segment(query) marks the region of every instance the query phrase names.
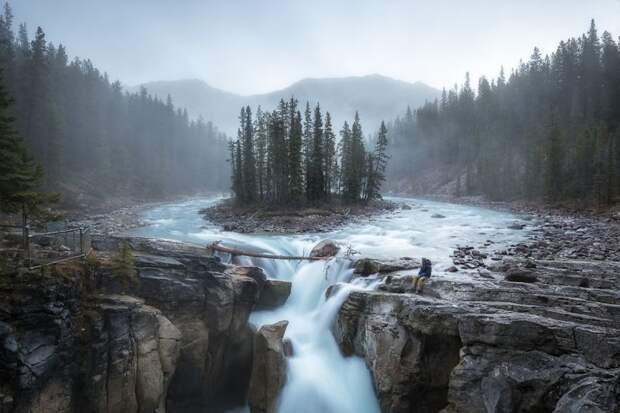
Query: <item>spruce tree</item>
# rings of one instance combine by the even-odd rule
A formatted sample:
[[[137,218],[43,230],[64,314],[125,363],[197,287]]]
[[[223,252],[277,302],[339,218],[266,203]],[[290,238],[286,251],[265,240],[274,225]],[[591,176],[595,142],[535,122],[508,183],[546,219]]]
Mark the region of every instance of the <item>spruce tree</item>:
[[[58,197],[56,194],[46,194],[38,190],[43,174],[42,168],[34,162],[32,157],[28,153],[22,140],[18,135],[13,125],[14,119],[10,114],[11,100],[5,91],[0,77],[0,211],[8,214],[21,213],[24,225],[28,224],[29,216],[46,216],[45,206],[56,201]]]
[[[308,164],[309,171],[308,175],[309,179],[307,196],[309,201],[317,201],[324,198],[324,182],[323,159],[323,126],[322,117],[319,104],[315,108],[314,115],[311,147],[310,152],[310,158]]]
[[[256,113],[255,130],[254,132],[256,137],[256,169],[259,200],[264,200],[267,190],[267,175],[266,171],[267,167],[267,128],[264,114],[260,106],[259,106]]]
[[[324,137],[324,160],[323,164],[324,176],[324,192],[328,198],[331,194],[334,187],[337,167],[336,148],[336,140],[332,124],[330,112],[326,112],[325,118]]]
[[[300,111],[291,112],[291,123],[289,137],[289,181],[290,199],[294,202],[301,202],[304,192],[304,182],[302,164],[302,148],[303,144],[302,139],[302,120]]]
[[[387,150],[388,143],[387,136],[388,132],[384,122],[382,120],[380,127],[375,146],[374,153],[369,154],[368,181],[367,199],[375,199],[381,197],[380,193],[381,187],[386,178],[386,170],[389,157]]]
[[[312,113],[309,102],[306,102],[304,114],[303,137],[303,165],[305,184],[305,191],[307,195],[309,191],[310,173],[311,169],[309,164],[310,164],[311,153],[312,143]]]
[[[256,183],[256,165],[254,149],[254,133],[251,109],[248,105],[243,113],[243,110],[241,116],[246,116],[242,123],[243,132],[242,130],[243,160],[243,170],[244,200],[250,203],[255,202],[257,198]]]

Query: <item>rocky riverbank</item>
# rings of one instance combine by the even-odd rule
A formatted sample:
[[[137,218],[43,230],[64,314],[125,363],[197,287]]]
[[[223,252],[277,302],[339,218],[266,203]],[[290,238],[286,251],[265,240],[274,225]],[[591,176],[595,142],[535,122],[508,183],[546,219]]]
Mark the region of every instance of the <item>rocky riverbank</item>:
[[[8,412],[219,412],[231,407],[245,404],[252,368],[254,332],[248,322],[249,313],[256,307],[272,308],[283,303],[290,292],[281,282],[273,286],[260,268],[223,265],[218,258],[208,256],[204,249],[180,243],[134,238],[93,237],[94,254],[86,264],[72,263],[57,266],[48,274],[21,272],[3,276],[0,288],[0,413]],[[126,284],[110,266],[121,241],[128,242],[133,252],[135,280]]]
[[[536,223],[530,230],[528,240],[499,250],[488,244],[458,248],[453,255],[454,265],[451,277],[435,276],[429,281],[422,296],[413,293],[412,277],[403,273],[387,275],[376,291],[356,291],[350,294],[340,311],[333,331],[343,352],[363,357],[368,365],[383,412],[514,412],[518,411],[581,412],[617,412],[620,408],[620,221],[613,216],[551,214],[538,209]]]
[[[346,205],[340,205],[336,204],[317,207],[277,208],[267,207],[240,207],[234,206],[229,202],[224,202],[201,211],[204,218],[209,221],[219,225],[226,231],[230,231],[242,233],[270,233],[283,234],[327,232],[347,224],[372,217],[376,215],[396,210],[401,206],[393,202],[382,200],[376,200],[364,204]]]

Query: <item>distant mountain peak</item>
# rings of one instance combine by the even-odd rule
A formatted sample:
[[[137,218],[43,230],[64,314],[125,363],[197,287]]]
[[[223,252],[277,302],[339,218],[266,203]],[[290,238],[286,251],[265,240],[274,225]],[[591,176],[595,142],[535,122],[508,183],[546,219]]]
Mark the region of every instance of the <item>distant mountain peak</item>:
[[[237,120],[240,107],[247,104],[254,108],[260,105],[265,110],[275,109],[280,99],[294,96],[301,102],[309,101],[312,105],[319,101],[322,107],[331,113],[337,128],[345,121],[352,119],[355,111],[359,110],[366,133],[375,131],[381,120],[390,120],[404,112],[408,106],[414,108],[440,96],[440,91],[422,82],[409,82],[396,79],[377,73],[367,75],[323,78],[304,78],[282,89],[266,93],[244,96],[213,87],[203,80],[192,78],[173,81],[160,81],[143,84],[149,93],[164,98],[169,94],[177,107],[186,107],[191,117],[200,116],[215,123],[223,131],[233,136],[237,128]]]

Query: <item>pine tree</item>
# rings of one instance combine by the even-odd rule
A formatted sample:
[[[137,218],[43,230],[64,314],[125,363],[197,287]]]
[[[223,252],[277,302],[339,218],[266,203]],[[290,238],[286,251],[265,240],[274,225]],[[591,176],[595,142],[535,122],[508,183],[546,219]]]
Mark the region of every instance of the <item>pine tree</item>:
[[[257,178],[258,192],[260,200],[264,200],[267,190],[267,175],[266,171],[267,167],[267,129],[265,117],[260,106],[257,109],[255,125],[256,147],[256,154]]]
[[[307,177],[309,177],[307,195],[308,200],[313,201],[317,201],[324,198],[324,182],[323,159],[323,128],[322,117],[319,105],[315,106],[312,136],[312,140],[308,165],[309,172]]]
[[[242,110],[241,116],[246,118],[242,121],[242,125],[243,167],[243,184],[244,200],[251,203],[257,200],[256,181],[256,165],[254,149],[254,135],[251,109],[248,105],[243,112]]]
[[[343,127],[340,132],[341,138],[340,147],[341,169],[341,181],[343,198],[348,201],[353,201],[355,198],[353,191],[355,177],[354,176],[353,161],[354,163],[352,136],[351,130],[348,123],[345,120]]]
[[[312,113],[309,102],[306,102],[306,105],[304,113],[303,138],[303,166],[305,182],[305,190],[306,194],[309,192],[310,172],[311,169],[309,165],[311,156],[312,140]]]
[[[362,184],[366,177],[364,173],[367,165],[366,154],[363,139],[363,133],[359,115],[356,111],[353,124],[351,128],[351,173],[349,189],[349,196],[351,201],[355,201],[359,200],[362,194]]]
[[[369,156],[368,181],[367,199],[375,199],[381,197],[380,193],[381,187],[386,178],[386,170],[389,157],[387,150],[388,143],[387,136],[388,132],[384,122],[382,120],[380,127],[375,146],[374,153]]]
[[[237,141],[234,145],[234,152],[235,150],[234,158],[235,172],[233,184],[233,187],[237,189],[236,193],[239,201],[243,200],[245,196],[245,192],[243,174],[243,159],[241,146],[241,142]]]
[[[29,216],[46,216],[45,206],[56,201],[58,197],[56,194],[47,194],[37,191],[43,176],[42,168],[36,164],[26,150],[22,140],[18,135],[13,125],[15,119],[9,114],[12,101],[7,95],[0,79],[0,211],[8,214],[21,213],[24,225],[28,224]]]
[[[127,241],[122,241],[119,246],[119,250],[112,260],[112,272],[113,276],[119,279],[123,288],[126,290],[137,286],[138,282],[137,273],[135,267],[135,259],[132,250]]]
[[[336,140],[332,124],[330,112],[326,112],[325,118],[324,137],[324,160],[323,165],[324,177],[324,187],[323,191],[329,198],[334,188],[335,180],[335,176],[337,172],[336,144]]]
[[[302,164],[302,148],[303,144],[302,139],[302,122],[301,113],[298,111],[293,112],[291,109],[291,122],[289,136],[289,181],[290,199],[294,202],[301,202],[304,192],[304,184]],[[296,106],[291,102],[292,107]]]

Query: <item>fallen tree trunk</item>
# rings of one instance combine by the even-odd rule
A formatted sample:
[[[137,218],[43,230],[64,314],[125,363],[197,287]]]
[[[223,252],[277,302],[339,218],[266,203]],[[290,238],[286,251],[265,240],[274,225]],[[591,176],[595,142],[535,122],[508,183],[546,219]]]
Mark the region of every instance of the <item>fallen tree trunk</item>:
[[[230,254],[236,256],[245,256],[257,258],[273,259],[286,260],[309,260],[313,261],[326,260],[333,258],[334,257],[321,257],[299,256],[289,256],[269,254],[248,252],[242,250],[221,246],[219,240],[207,246],[207,249],[211,254],[216,251]]]

